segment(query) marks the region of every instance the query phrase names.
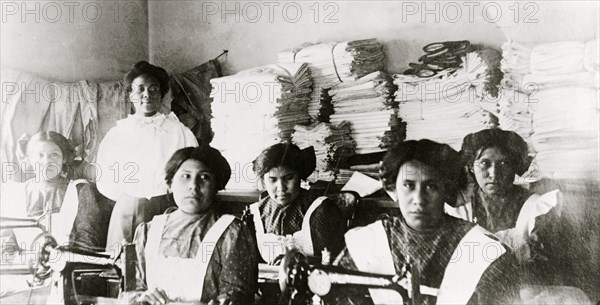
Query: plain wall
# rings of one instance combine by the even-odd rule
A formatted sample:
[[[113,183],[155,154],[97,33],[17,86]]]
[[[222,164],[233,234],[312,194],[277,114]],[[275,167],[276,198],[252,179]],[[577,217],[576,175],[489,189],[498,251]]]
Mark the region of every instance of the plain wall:
[[[69,82],[85,79],[93,81],[104,81],[117,80],[139,60],[149,60],[148,37],[148,8],[146,0],[109,1],[19,1],[3,0],[1,4],[1,64],[51,80]]]
[[[226,72],[230,74],[248,68],[277,62],[277,52],[307,42],[339,41],[374,38],[383,43],[386,55],[386,71],[398,74],[408,68],[408,63],[417,60],[422,53],[421,47],[431,42],[466,39],[476,44],[497,49],[509,38],[540,42],[593,39],[597,34],[598,4],[592,1],[576,2],[542,2],[529,4],[510,2],[466,2],[396,1],[298,1],[272,2],[250,1],[183,1],[177,0],[155,1],[149,0],[149,15],[150,57],[152,61],[165,67],[169,72],[182,72],[215,57],[225,49],[230,50],[226,63]]]
[[[376,38],[384,44],[386,55],[386,69],[393,73],[401,72],[422,53],[420,47],[434,41],[469,39],[474,43],[498,49],[501,43],[509,39],[545,42],[568,40],[588,40],[597,37],[598,15],[598,1],[543,1],[527,6],[523,2],[514,7],[514,2],[466,2],[394,1],[219,1],[141,0],[97,1],[18,1],[2,0],[0,34],[1,41],[0,63],[48,79],[62,81],[74,81],[85,79],[96,81],[117,80],[138,60],[147,59],[156,64],[162,65],[170,72],[183,72],[216,56],[224,49],[231,50],[226,61],[226,73],[230,74],[248,68],[277,62],[277,53],[281,50],[293,47],[301,43]]]

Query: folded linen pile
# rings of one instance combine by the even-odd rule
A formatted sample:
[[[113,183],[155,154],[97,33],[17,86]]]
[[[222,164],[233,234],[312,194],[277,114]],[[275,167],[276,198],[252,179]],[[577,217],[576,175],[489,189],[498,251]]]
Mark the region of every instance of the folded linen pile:
[[[400,127],[397,118],[397,103],[393,99],[394,86],[390,77],[382,72],[378,71],[369,74],[355,81],[340,83],[328,91],[333,105],[334,114],[330,116],[330,122],[336,124],[345,121],[351,122],[352,130],[351,136],[357,143],[356,153],[367,153],[381,151],[397,142],[402,140],[403,135],[399,135]]]
[[[313,81],[313,90],[308,108],[308,113],[314,120],[319,116],[321,93],[322,89],[327,89],[339,83],[353,81],[372,72],[382,70],[383,68],[384,55],[381,44],[372,39],[337,42],[321,43],[317,44],[305,43],[294,48],[282,51],[278,55],[278,61],[281,63],[307,63],[310,70]]]
[[[307,179],[312,182],[310,178],[327,181],[332,181],[335,177],[335,170],[343,163],[343,159],[353,154],[356,146],[350,135],[351,131],[350,122],[343,122],[337,126],[327,123],[319,123],[315,125],[309,126],[296,125],[292,137],[292,143],[296,144],[302,149],[310,146],[314,146],[317,163],[315,171],[317,173]]]
[[[278,142],[289,141],[295,125],[300,124],[308,124],[310,119],[306,110],[311,91],[311,83],[309,71],[306,64],[279,64],[259,67],[246,70],[231,76],[212,79],[211,105],[213,117],[211,121],[212,128],[215,134],[212,145],[221,150],[226,158],[232,163],[232,167],[237,166],[241,175],[230,180],[230,188],[247,189],[255,189],[256,177],[253,176],[251,162],[264,148]]]
[[[530,150],[537,153],[533,164],[539,178],[568,179],[599,179],[600,175],[598,171],[600,165],[598,144],[599,140],[598,135],[600,116],[598,101],[599,73],[598,40],[585,42],[569,41],[535,45],[526,45],[518,42],[510,41],[503,45],[502,69],[505,75],[502,84],[502,94],[505,98],[500,99],[500,128],[515,131],[528,140]]]
[[[426,138],[448,144],[456,149],[460,149],[464,137],[468,134],[488,127],[488,112],[496,112],[496,101],[490,98],[490,88],[496,88],[500,80],[493,72],[497,67],[493,64],[499,64],[499,57],[495,62],[489,59],[495,57],[488,53],[476,52],[470,52],[462,61],[462,65],[457,69],[447,69],[439,72],[435,76],[426,78],[409,75],[394,74],[394,82],[398,87],[395,96],[395,101],[399,102],[399,115],[406,124],[406,139],[421,139]]]

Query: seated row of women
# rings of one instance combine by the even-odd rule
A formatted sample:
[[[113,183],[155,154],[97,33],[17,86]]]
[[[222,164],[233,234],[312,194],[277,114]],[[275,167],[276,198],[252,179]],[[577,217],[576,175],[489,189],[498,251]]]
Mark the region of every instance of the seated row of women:
[[[315,158],[313,149],[302,150],[292,144],[278,144],[265,149],[254,162],[254,169],[261,179],[268,194],[253,206],[255,233],[233,216],[221,215],[216,198],[217,191],[224,188],[231,174],[229,164],[218,151],[208,146],[190,147],[177,150],[166,163],[164,179],[170,193],[153,197],[145,206],[156,216],[150,221],[144,221],[138,226],[133,241],[137,244],[139,266],[138,283],[139,293],[129,294],[130,300],[163,303],[167,301],[208,301],[221,298],[244,304],[252,299],[256,290],[257,264],[260,260],[272,263],[290,244],[308,255],[318,256],[325,247],[334,254],[342,251],[335,263],[347,268],[380,273],[399,271],[408,262],[418,267],[424,288],[424,303],[433,303],[443,292],[444,280],[453,279],[462,286],[451,289],[456,296],[470,281],[474,281],[464,294],[465,302],[502,303],[516,296],[514,289],[518,283],[514,270],[514,250],[525,246],[536,215],[551,207],[553,200],[538,202],[512,183],[515,176],[526,168],[526,148],[513,133],[499,130],[485,130],[466,137],[462,155],[445,145],[426,140],[405,142],[388,151],[381,165],[381,178],[384,187],[400,207],[401,217],[385,219],[367,227],[353,230],[344,236],[345,224],[336,205],[324,197],[316,199],[299,185],[315,168]],[[93,186],[84,181],[69,181],[62,170],[72,156],[72,149],[65,137],[53,132],[43,132],[32,137],[27,146],[28,161],[44,163],[42,175],[25,183],[27,196],[25,207],[28,215],[33,216],[52,209],[55,236],[76,246],[98,246],[102,237],[98,229],[106,226],[106,217],[101,217],[102,209],[95,200]],[[457,249],[474,240],[495,246],[500,254],[474,272],[478,277],[470,279],[452,277],[451,258]],[[460,159],[470,159],[468,169],[479,185],[469,202],[461,195],[468,181]],[[340,297],[333,293],[331,302],[343,303],[362,298],[359,289]],[[510,246],[500,242],[474,221],[495,233]],[[159,215],[171,205],[178,209],[170,214]],[[381,293],[371,292],[370,299],[377,303]],[[462,221],[449,215],[454,212],[472,222]],[[181,283],[204,283],[196,288]],[[464,270],[475,264],[466,264],[459,269]]]

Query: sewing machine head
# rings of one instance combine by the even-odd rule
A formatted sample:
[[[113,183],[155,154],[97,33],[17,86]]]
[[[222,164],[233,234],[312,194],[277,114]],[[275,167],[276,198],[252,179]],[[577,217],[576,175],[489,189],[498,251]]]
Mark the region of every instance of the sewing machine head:
[[[395,275],[387,275],[375,274],[346,269],[334,266],[318,264],[310,264],[307,258],[297,250],[293,249],[287,252],[281,263],[280,268],[279,284],[284,296],[290,300],[290,304],[309,304],[315,295],[321,297],[328,295],[332,290],[335,285],[349,285],[373,288],[393,289],[399,293],[404,301],[404,304],[412,304],[413,295],[411,269],[409,264],[402,270],[401,274]]]
[[[47,304],[63,304],[68,305],[97,304],[99,299],[116,299],[121,291],[127,291],[135,289],[135,272],[136,256],[134,244],[125,245],[119,253],[112,254],[91,252],[60,246],[53,237],[42,229],[42,233],[37,236],[32,242],[32,249],[12,249],[22,258],[13,264],[2,263],[0,274],[5,275],[33,275],[33,281],[28,281],[31,288],[31,293],[41,293],[45,290],[47,294],[39,297],[47,300]],[[39,227],[38,223],[34,221],[17,219],[9,219],[15,223],[2,222],[2,229],[26,228]],[[36,289],[50,286],[49,295],[46,289]],[[18,298],[19,291],[14,291],[14,298]],[[2,300],[10,303],[10,298]]]

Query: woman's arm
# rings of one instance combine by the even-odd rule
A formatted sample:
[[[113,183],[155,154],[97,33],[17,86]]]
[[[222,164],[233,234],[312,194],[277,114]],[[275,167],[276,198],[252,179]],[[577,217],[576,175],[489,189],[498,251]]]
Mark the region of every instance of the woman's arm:
[[[149,223],[142,223],[136,229],[133,242],[136,247],[137,260],[136,269],[136,290],[147,290],[146,277],[146,270],[145,251],[145,247],[147,240],[147,236],[150,225]]]
[[[252,304],[254,301],[254,295],[257,290],[258,274],[258,261],[252,236],[249,229],[240,220],[236,219],[230,226],[226,232],[219,251],[220,257],[221,270],[219,276],[218,291],[218,295],[217,299],[229,299],[234,304]]]
[[[93,186],[87,183],[81,183],[77,185],[78,201],[78,209],[70,235],[70,241],[77,247],[89,248],[93,250],[97,248],[105,248],[106,232],[108,227],[108,223],[104,223],[105,219],[96,198],[97,197],[93,189]]]
[[[96,183],[98,191],[107,198],[115,202],[120,197],[123,192],[123,186],[119,183],[119,179],[114,177],[114,171],[120,169],[118,168],[124,164],[120,159],[123,154],[127,155],[128,151],[120,144],[124,142],[119,137],[117,127],[113,127],[106,135],[99,145],[96,161],[96,170],[98,175],[96,178]],[[121,137],[125,137],[123,134]]]
[[[521,283],[521,273],[517,266],[518,266],[515,256],[509,251],[498,258],[489,266],[483,274],[476,288],[476,298],[472,297],[468,304],[513,304],[519,301],[519,295],[518,288]]]
[[[346,222],[343,218],[341,212],[337,206],[332,200],[326,199],[313,213],[310,220],[310,227],[315,256],[320,256],[323,249],[327,248],[330,253],[332,258],[338,255],[345,245],[344,239],[344,235],[346,231]]]

